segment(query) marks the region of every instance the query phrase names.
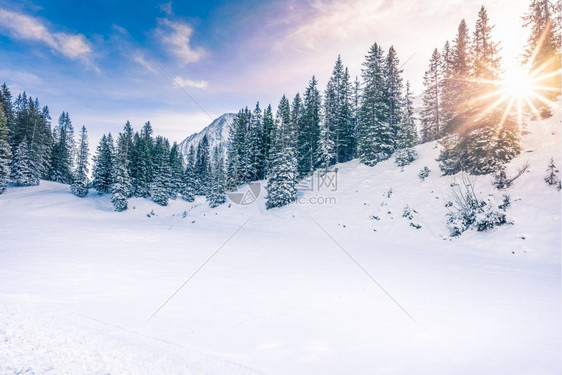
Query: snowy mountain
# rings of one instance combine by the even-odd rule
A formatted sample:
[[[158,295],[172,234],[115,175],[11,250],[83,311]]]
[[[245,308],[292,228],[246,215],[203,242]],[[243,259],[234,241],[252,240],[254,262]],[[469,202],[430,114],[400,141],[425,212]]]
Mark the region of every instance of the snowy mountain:
[[[560,112],[551,119],[529,122],[521,153],[505,167],[509,177],[527,162],[530,168],[503,192],[493,188],[491,175],[474,177],[476,193],[481,197],[505,194],[512,196],[507,213],[512,223],[484,232],[471,230],[451,239],[446,228],[447,202],[452,199],[452,177],[441,176],[436,158],[439,152],[436,141],[416,146],[420,158],[401,169],[390,159],[369,168],[355,160],[338,165],[337,184],[300,190],[298,201],[280,209],[266,210],[263,185],[258,200],[251,205],[224,204],[212,210],[200,196],[192,204],[177,198],[164,208],[146,199],[130,198],[128,211],[115,213],[109,195],[90,194],[84,199],[72,195],[67,185],[43,181],[39,187],[9,187],[0,200],[0,374],[180,373],[185,374],[348,374],[547,374],[560,374],[560,337],[561,193],[543,181],[551,156],[561,166]],[[232,114],[214,128],[214,140],[223,139]],[[417,174],[425,165],[432,171],[423,182]],[[403,214],[408,206],[411,218]]]
[[[193,134],[189,136],[179,144],[180,150],[186,158],[192,144],[196,150],[199,143],[204,136],[207,135],[211,150],[220,143],[223,143],[227,141],[230,128],[232,125],[236,114],[232,113],[225,113],[213,121],[201,131]]]

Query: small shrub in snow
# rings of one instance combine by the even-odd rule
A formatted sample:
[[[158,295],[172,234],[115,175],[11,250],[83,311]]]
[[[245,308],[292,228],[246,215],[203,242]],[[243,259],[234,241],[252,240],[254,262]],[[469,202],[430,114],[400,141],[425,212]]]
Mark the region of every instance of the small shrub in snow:
[[[428,177],[431,170],[426,166],[424,166],[424,168],[418,173],[418,177],[423,181]]]
[[[560,189],[560,180],[558,176],[559,171],[555,165],[554,162],[553,158],[551,158],[547,170],[548,173],[544,180],[548,185],[552,186],[556,186],[559,191]]]
[[[385,195],[387,198],[391,198],[392,192],[393,194],[392,188],[390,188],[385,194]]]
[[[413,218],[413,214],[418,212],[416,210],[412,209],[411,209],[407,204],[405,208],[404,208],[402,217],[409,219],[407,220],[412,220]]]
[[[504,195],[501,204],[495,203],[494,196],[490,197],[485,201],[478,198],[474,190],[474,186],[470,180],[464,174],[461,178],[461,184],[453,184],[454,201],[450,207],[451,210],[447,213],[447,225],[451,236],[455,237],[460,235],[465,231],[471,228],[475,228],[479,231],[486,231],[494,227],[510,223],[507,218],[506,211],[510,204],[510,199],[508,195]]]
[[[408,165],[412,162],[418,158],[418,154],[416,150],[412,148],[405,148],[407,149],[403,149],[396,151],[395,156],[395,163],[400,167]]]
[[[507,177],[504,166],[499,167],[498,171],[495,174],[492,183],[497,189],[505,189],[511,186],[514,181],[525,173],[529,169],[529,165],[527,162],[523,167],[519,168],[515,176],[511,177]]]

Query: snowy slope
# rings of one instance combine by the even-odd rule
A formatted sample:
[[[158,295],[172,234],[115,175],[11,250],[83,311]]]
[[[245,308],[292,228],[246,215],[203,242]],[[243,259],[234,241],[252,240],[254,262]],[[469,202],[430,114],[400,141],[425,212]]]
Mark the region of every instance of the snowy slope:
[[[185,158],[188,155],[190,147],[193,146],[196,151],[199,143],[204,136],[207,135],[210,145],[211,150],[220,143],[226,146],[224,143],[228,140],[228,136],[230,128],[236,115],[233,113],[225,113],[213,121],[201,131],[193,134],[189,136],[179,144],[180,150]]]
[[[507,166],[508,176],[527,161],[531,168],[506,191],[513,198],[508,213],[514,224],[483,233],[471,231],[451,240],[445,226],[446,202],[451,198],[450,177],[439,177],[435,142],[418,146],[420,158],[402,170],[389,160],[370,168],[353,161],[338,166],[337,190],[304,191],[298,202],[285,208],[265,211],[263,191],[257,202],[248,206],[226,205],[211,210],[200,197],[194,204],[178,200],[163,208],[143,199],[130,199],[128,212],[113,213],[109,197],[92,194],[83,200],[73,196],[67,186],[42,181],[40,187],[10,188],[0,198],[0,373],[73,373],[342,374],[560,374],[561,338],[560,295],[561,193],[543,182],[550,156],[561,166],[560,117],[528,124],[523,153]],[[478,195],[496,194],[489,175],[475,178]],[[406,204],[417,211],[411,220],[422,227],[416,230],[402,214]],[[433,171],[423,183],[416,175],[426,165]],[[188,282],[179,289],[207,260],[211,260]],[[148,319],[177,291],[159,312]]]

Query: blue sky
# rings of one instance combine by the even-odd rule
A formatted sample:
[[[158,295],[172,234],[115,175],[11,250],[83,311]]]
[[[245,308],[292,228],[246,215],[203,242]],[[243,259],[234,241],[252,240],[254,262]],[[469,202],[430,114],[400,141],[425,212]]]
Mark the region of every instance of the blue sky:
[[[361,64],[369,47],[376,41],[386,49],[394,44],[402,61],[411,58],[405,66],[405,78],[411,81],[416,94],[422,90],[422,77],[433,48],[442,46],[447,38],[453,39],[459,20],[465,17],[472,30],[482,0],[449,0],[445,1],[393,0],[225,1],[221,0],[160,2],[140,0],[130,1],[25,0],[16,2],[0,0],[0,81],[5,81],[14,95],[24,90],[49,106],[54,122],[63,110],[68,111],[75,128],[86,124],[94,144],[103,132],[119,132],[127,119],[138,130],[147,119],[151,121],[156,132],[178,142],[209,123],[211,119],[181,91],[167,75],[172,75],[213,117],[259,102],[276,106],[282,94],[292,97],[298,91],[302,92],[314,73],[323,89],[339,53],[353,76],[360,74]],[[513,61],[517,48],[527,39],[519,21],[528,4],[526,0],[496,0],[484,2],[492,22],[496,39],[502,40],[506,65]]]

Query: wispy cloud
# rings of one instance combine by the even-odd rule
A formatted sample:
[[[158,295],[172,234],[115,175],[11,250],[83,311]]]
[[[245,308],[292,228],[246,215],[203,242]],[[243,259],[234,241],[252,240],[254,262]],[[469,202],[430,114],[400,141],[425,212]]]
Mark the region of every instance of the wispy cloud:
[[[144,53],[140,51],[136,51],[133,56],[133,60],[137,63],[144,67],[147,70],[152,73],[156,73],[157,69],[156,65],[146,57]]]
[[[200,47],[193,48],[191,45],[191,37],[194,29],[188,24],[180,21],[174,21],[164,18],[158,20],[159,26],[156,30],[156,34],[160,41],[169,48],[169,52],[179,59],[180,66],[183,66],[189,63],[193,63],[198,61],[206,55],[206,51]]]
[[[61,32],[52,32],[40,19],[16,12],[0,9],[0,29],[6,30],[11,37],[18,39],[39,42],[48,46],[53,50],[71,59],[80,59],[89,62],[92,51],[92,46],[83,34],[72,34]]]
[[[208,86],[208,82],[204,80],[200,80],[196,81],[195,80],[185,79],[179,76],[175,76],[174,79],[180,86],[185,87],[189,87],[201,89],[205,88]]]

